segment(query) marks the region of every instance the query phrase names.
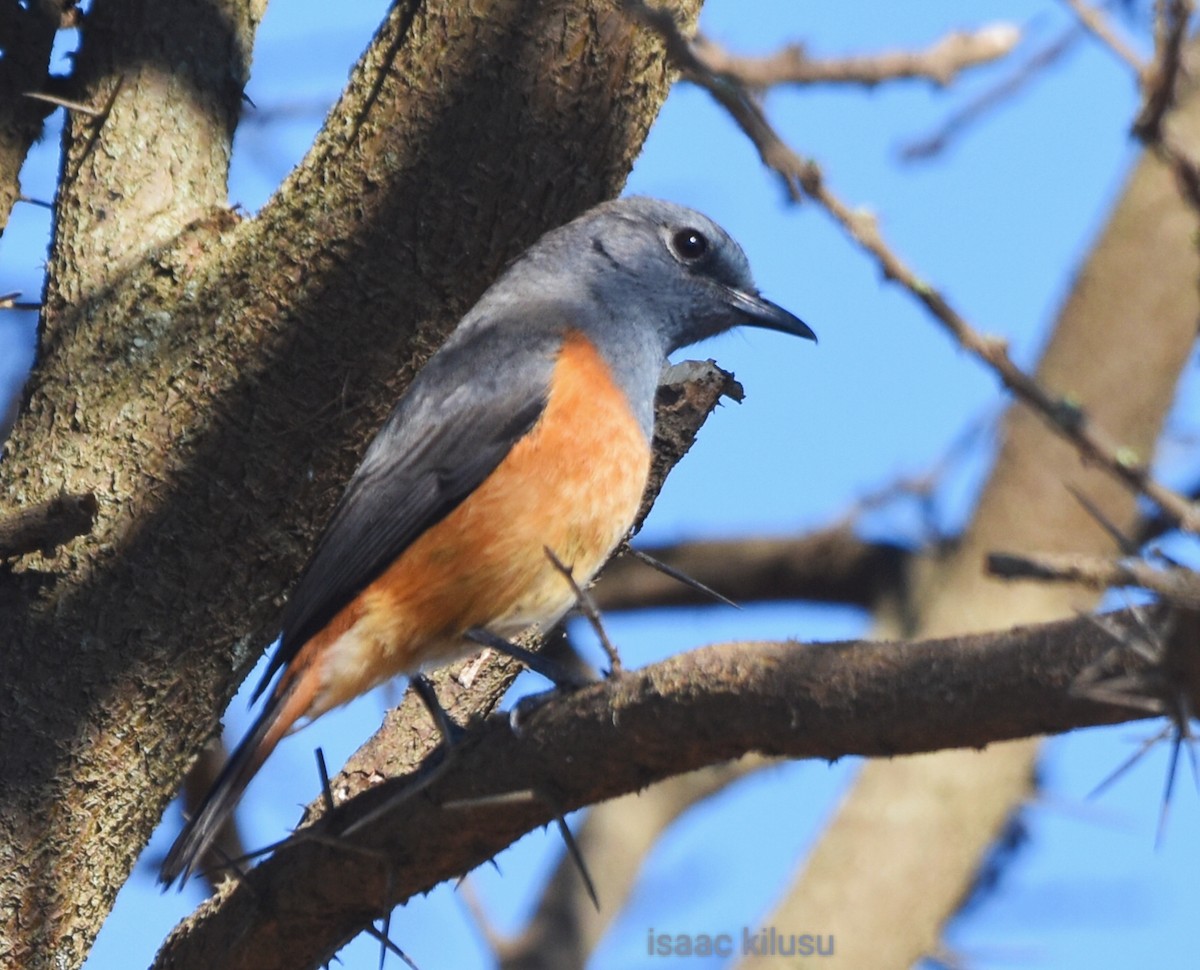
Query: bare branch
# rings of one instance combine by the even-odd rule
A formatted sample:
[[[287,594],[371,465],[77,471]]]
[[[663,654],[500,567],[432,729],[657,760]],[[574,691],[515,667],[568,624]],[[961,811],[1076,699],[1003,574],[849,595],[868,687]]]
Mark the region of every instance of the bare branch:
[[[1057,62],[1076,42],[1081,34],[1080,28],[1073,26],[1029,56],[998,83],[954,112],[931,134],[911,141],[900,149],[899,156],[903,161],[915,161],[928,158],[944,150],[950,141],[985,116],[997,106],[1011,99],[1031,81],[1042,76],[1047,67]]]
[[[996,23],[971,32],[952,32],[922,51],[894,51],[840,58],[813,58],[808,56],[802,45],[794,44],[766,57],[735,56],[710,38],[697,34],[690,42],[692,53],[708,71],[750,88],[759,89],[782,84],[810,85],[817,84],[855,84],[871,87],[887,81],[906,79],[923,79],[939,86],[949,85],[964,70],[999,59],[1011,52],[1021,39],[1021,29],[1010,23]]]
[[[1141,560],[1128,559],[1122,560],[1079,554],[1029,554],[993,553],[987,557],[987,567],[990,573],[1001,578],[1079,583],[1102,590],[1114,587],[1139,587],[1156,593],[1171,603],[1194,609],[1200,608],[1200,575],[1191,570],[1179,568],[1156,568]]]
[[[1065,0],[1068,6],[1074,11],[1082,26],[1090,32],[1133,70],[1141,81],[1148,67],[1127,41],[1121,37],[1102,11],[1083,0]]]
[[[780,138],[767,121],[760,108],[744,87],[710,72],[695,54],[689,41],[681,32],[670,9],[652,7],[640,0],[626,0],[625,5],[630,14],[656,33],[664,43],[669,57],[686,79],[704,88],[727,110],[755,145],[764,164],[781,176],[786,193],[795,203],[802,199],[801,181],[798,174],[806,165]]]
[[[886,278],[900,284],[916,298],[963,348],[989,367],[1009,390],[1041,416],[1052,429],[1076,446],[1082,458],[1101,467],[1132,490],[1152,500],[1183,529],[1200,532],[1200,512],[1191,501],[1151,477],[1147,456],[1136,455],[1109,438],[1105,431],[1089,420],[1083,403],[1051,393],[1012,361],[1004,339],[980,333],[971,327],[940,292],[922,280],[888,247],[872,214],[852,210],[828,190],[816,165],[809,164],[803,183],[810,196],[820,203],[875,260]]]
[[[505,716],[493,716],[463,742],[454,765],[416,798],[404,798],[405,778],[383,783],[338,808],[214,899],[169,938],[153,966],[178,970],[209,966],[216,952],[227,970],[265,965],[314,966],[362,929],[369,917],[474,867],[529,830],[552,821],[557,811],[537,799],[502,797],[514,791],[553,791],[564,811],[642,788],[650,782],[756,751],[776,756],[834,758],[850,753],[885,756],[950,747],[977,747],[999,740],[1144,717],[1146,712],[1076,697],[1070,688],[1081,671],[1104,660],[1115,676],[1132,677],[1154,672],[1145,657],[1129,652],[1113,655],[1111,638],[1086,617],[998,633],[903,644],[865,642],[804,645],[792,643],[724,644],[682,655],[546,703],[529,717],[517,737]],[[1158,629],[1170,628],[1170,613],[1157,609],[1149,621]],[[337,833],[356,828],[352,842],[338,848]],[[1123,627],[1137,622],[1126,614],[1115,614],[1109,621]],[[289,920],[263,919],[263,909],[289,913]],[[476,806],[449,810],[447,803]]]
[[[101,118],[105,113],[104,108],[97,108],[87,104],[63,97],[56,94],[31,91],[25,92],[22,96],[35,100],[94,118]]]

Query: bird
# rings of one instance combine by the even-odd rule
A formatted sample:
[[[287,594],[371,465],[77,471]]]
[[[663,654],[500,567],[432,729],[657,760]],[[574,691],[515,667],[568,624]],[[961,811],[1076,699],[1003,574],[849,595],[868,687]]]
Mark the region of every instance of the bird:
[[[530,629],[546,633],[573,607],[577,593],[560,570],[564,563],[579,586],[587,585],[631,529],[649,475],[658,379],[670,353],[743,324],[817,340],[808,324],[758,293],[743,249],[718,224],[691,208],[650,197],[630,196],[602,203],[541,237],[504,269],[413,379],[363,454],[282,611],[278,645],[254,699],[275,679],[265,705],[161,863],[160,881],[185,883],[262,764],[289,731],[402,674],[418,686],[422,672],[470,655],[481,642],[506,642]]]

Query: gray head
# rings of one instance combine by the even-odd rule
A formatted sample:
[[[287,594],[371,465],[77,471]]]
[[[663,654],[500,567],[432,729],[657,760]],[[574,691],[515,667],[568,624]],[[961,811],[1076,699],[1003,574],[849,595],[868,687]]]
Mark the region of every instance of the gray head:
[[[815,333],[797,317],[759,295],[743,250],[726,232],[703,214],[680,205],[645,197],[631,197],[600,204],[568,224],[546,234],[509,270],[523,276],[544,277],[542,294],[572,303],[582,300],[590,305],[588,317],[601,327],[614,327],[627,334],[631,326],[653,330],[663,355],[742,324],[776,330],[815,340]]]

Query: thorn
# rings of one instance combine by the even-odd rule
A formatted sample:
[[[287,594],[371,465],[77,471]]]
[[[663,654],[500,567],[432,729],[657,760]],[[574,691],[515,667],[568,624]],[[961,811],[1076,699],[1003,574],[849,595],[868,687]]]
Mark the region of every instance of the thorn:
[[[1098,796],[1139,761],[1156,744],[1167,736],[1172,728],[1168,727],[1141,743],[1135,752],[1131,755],[1089,792],[1086,797],[1090,799]]]
[[[481,808],[513,804],[526,804],[537,800],[539,796],[536,792],[530,789],[521,789],[487,795],[475,796],[465,798],[448,800],[440,805],[444,809],[459,810]]]
[[[1071,484],[1066,484],[1066,488],[1072,496],[1115,542],[1123,554],[1128,556],[1137,555],[1139,550],[1135,542],[1123,532],[1106,516],[1102,510],[1079,489]]]
[[[443,757],[434,765],[427,767],[423,765],[395,794],[367,813],[350,824],[338,834],[334,844],[369,825],[399,805],[427,789],[443,776],[456,759],[457,746],[447,749],[444,744],[439,748],[443,753]],[[374,855],[378,854],[360,850],[365,854]],[[309,837],[317,838],[315,834]]]
[[[714,589],[683,572],[640,550],[626,544],[625,548],[632,556],[667,576],[723,604],[741,610],[742,606]]]
[[[50,94],[39,92],[23,92],[24,97],[58,106],[70,111],[86,115],[96,119],[106,113],[106,109],[96,109],[88,105]]]
[[[584,882],[587,893],[597,911],[601,911],[595,887],[577,843],[562,814],[558,814],[555,819],[559,833],[565,844],[569,854],[576,866]]]
[[[315,753],[324,807],[327,813],[334,809],[334,801],[325,759],[322,747],[316,747]]]
[[[419,968],[406,953],[395,944],[386,933],[379,930],[371,923],[364,930],[381,944],[380,970],[382,970],[385,954],[390,951],[400,958],[411,970],[419,970]]]
[[[590,594],[579,586],[573,575],[572,568],[564,564],[549,546],[544,546],[544,551],[554,567],[563,575],[576,597],[579,607],[589,621],[610,661],[610,674],[621,673],[622,667],[618,652],[608,637],[600,618],[599,610]]]
[[[1183,732],[1177,725],[1172,723],[1173,735],[1162,804],[1155,839],[1155,846],[1156,850],[1161,848],[1165,832],[1168,815],[1178,770],[1180,752],[1183,740]]]
[[[281,843],[276,843],[263,849],[248,852],[237,858],[232,858],[225,853],[219,844],[215,842],[209,846],[209,852],[218,856],[219,860],[217,864],[190,874],[199,874],[211,885],[215,886],[214,874],[221,872],[231,875],[257,897],[261,898],[259,893],[247,878],[247,871],[241,864],[266,854]],[[187,881],[187,874],[179,882],[179,890],[182,891]]]

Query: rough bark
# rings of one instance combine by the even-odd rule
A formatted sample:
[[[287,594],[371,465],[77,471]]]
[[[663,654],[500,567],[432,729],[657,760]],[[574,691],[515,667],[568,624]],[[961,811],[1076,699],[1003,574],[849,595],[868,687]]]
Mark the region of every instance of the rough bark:
[[[3,958],[23,967],[78,966],[131,863],[239,681],[273,633],[278,606],[365,438],[414,369],[504,262],[549,227],[618,190],[668,86],[662,53],[609,2],[463,4],[446,0],[399,2],[364,55],[311,152],[257,218],[240,220],[225,208],[225,170],[259,9],[255,2],[99,4],[85,26],[77,67],[81,98],[104,113],[74,117],[68,127],[37,367],[0,476],[4,507],[18,509],[63,490],[94,493],[100,507],[95,529],[51,559],[27,561],[0,598],[0,626],[8,632],[0,679],[0,769],[13,780],[0,795],[0,891]]]

